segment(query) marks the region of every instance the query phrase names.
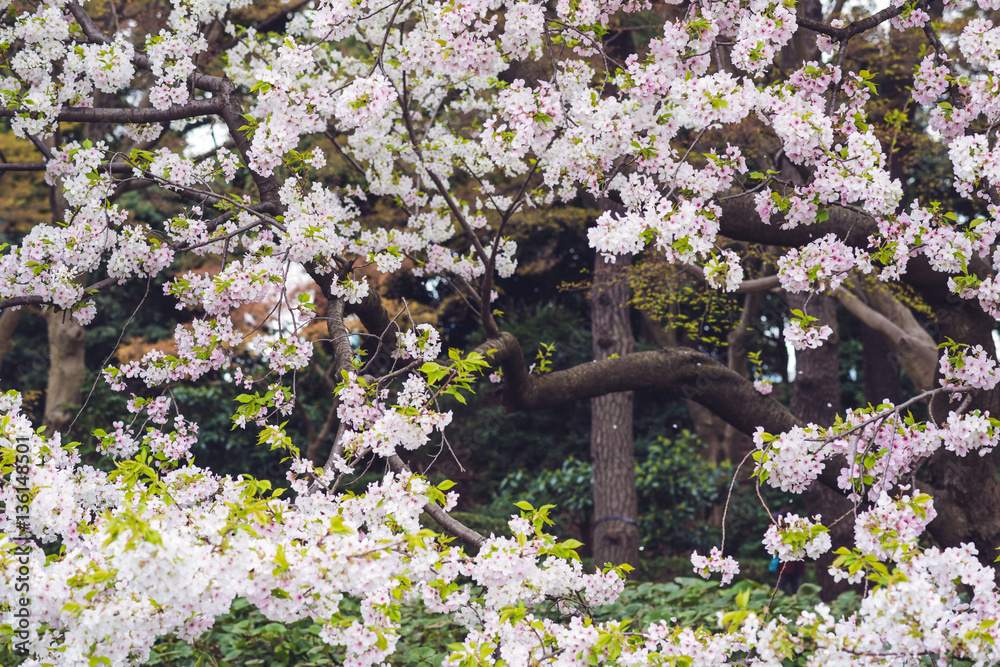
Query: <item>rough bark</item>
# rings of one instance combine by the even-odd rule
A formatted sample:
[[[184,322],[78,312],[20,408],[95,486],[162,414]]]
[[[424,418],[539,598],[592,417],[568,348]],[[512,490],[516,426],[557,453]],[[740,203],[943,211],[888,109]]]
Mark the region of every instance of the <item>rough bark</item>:
[[[788,299],[789,307],[801,309],[820,320],[817,324],[830,326],[834,332],[822,347],[795,351],[796,373],[790,405],[792,413],[804,421],[824,426],[831,425],[840,408],[839,353],[839,334],[837,325],[835,301],[830,296],[820,295],[789,294]],[[820,586],[822,599],[830,601],[851,587],[844,582],[835,582],[828,572],[834,558],[832,551],[840,547],[853,545],[853,519],[849,516],[833,524],[852,509],[851,504],[842,494],[817,481],[811,485],[802,496],[807,516],[821,515],[823,524],[831,527],[830,533],[833,549],[818,560],[815,565],[817,581]]]
[[[961,457],[941,449],[929,461],[926,470],[926,478],[930,488],[926,490],[933,495],[937,517],[928,527],[930,534],[943,547],[958,546],[963,543],[972,542],[977,546],[982,564],[998,568],[996,547],[1000,544],[1000,481],[992,458],[973,455]],[[937,337],[942,343],[946,338],[974,345],[981,345],[990,355],[996,357],[991,332],[997,323],[973,304],[963,301],[945,302],[934,304],[940,330]],[[974,395],[969,410],[988,410],[992,416],[1000,413],[1000,392],[995,390]],[[943,396],[932,402],[931,412],[934,420],[941,424],[958,404],[945,400]]]
[[[604,394],[591,399],[591,456],[593,465],[594,527],[592,546],[595,566],[628,564],[637,567],[639,554],[633,432],[633,393],[629,391]],[[629,293],[624,263],[611,264],[598,255],[595,261],[594,281],[590,297],[594,360],[626,356],[634,352],[635,344],[629,319],[628,299]]]
[[[522,351],[516,337],[503,331],[498,338],[488,340],[476,349],[495,365],[503,368],[504,380],[502,402],[507,411],[544,409],[619,391],[643,391],[662,392],[669,396],[693,400],[715,412],[721,418],[744,433],[752,434],[759,425],[773,433],[785,431],[801,423],[786,408],[772,398],[760,395],[748,380],[707,355],[688,348],[668,349],[636,352],[627,356],[589,363],[537,377],[528,376]]]
[[[816,43],[815,34],[805,30],[795,31],[790,43],[783,48],[781,52],[783,69],[790,72],[798,68],[804,62],[820,60],[819,53]],[[822,5],[819,0],[806,0],[796,3],[796,11],[799,17],[810,19],[818,22],[823,20]]]
[[[826,426],[831,425],[840,408],[839,359],[839,342],[834,301],[830,297],[823,295],[788,294],[789,308],[802,310],[811,316],[819,318],[818,326],[826,325],[831,327],[834,332],[822,346],[814,349],[797,350],[795,355],[796,363],[796,374],[790,406],[792,413],[804,421]]]
[[[73,408],[82,402],[82,386],[86,371],[85,356],[85,330],[67,312],[50,310],[44,313],[48,331],[50,365],[49,369],[43,422],[49,433],[66,431],[74,416]]]

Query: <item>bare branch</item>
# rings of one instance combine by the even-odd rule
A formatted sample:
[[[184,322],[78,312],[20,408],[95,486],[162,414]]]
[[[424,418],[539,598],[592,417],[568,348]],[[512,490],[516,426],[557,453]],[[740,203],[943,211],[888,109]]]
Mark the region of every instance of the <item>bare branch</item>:
[[[486,542],[486,538],[476,531],[466,526],[451,516],[440,507],[430,502],[424,505],[423,510],[443,528],[450,533],[470,545],[478,549]],[[391,468],[396,472],[411,472],[399,456],[394,454],[387,459]]]

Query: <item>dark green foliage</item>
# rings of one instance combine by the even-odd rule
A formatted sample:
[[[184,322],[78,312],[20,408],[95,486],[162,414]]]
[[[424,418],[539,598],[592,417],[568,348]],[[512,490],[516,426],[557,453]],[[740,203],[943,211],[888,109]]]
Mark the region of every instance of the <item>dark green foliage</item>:
[[[157,643],[146,665],[165,667],[188,667],[212,665],[219,667],[319,667],[338,663],[337,655],[341,653],[319,639],[320,625],[307,620],[290,623],[271,622],[244,599],[238,599],[233,603],[231,611],[217,620],[213,628],[191,645],[172,637],[163,639]]]
[[[723,501],[731,478],[731,468],[727,463],[719,465],[701,459],[701,444],[697,437],[686,430],[671,439],[662,437],[656,440],[636,462],[636,484],[639,506],[639,525],[643,548],[647,551],[677,553],[697,548],[704,549],[715,542],[718,531],[707,523],[714,505]],[[507,505],[516,500],[525,499],[534,504],[554,503],[556,507],[557,526],[572,533],[589,529],[593,505],[592,464],[571,457],[558,469],[539,472],[519,470],[508,475],[499,486],[500,498],[494,503]]]
[[[727,587],[720,587],[717,581],[705,580],[693,577],[679,577],[670,582],[658,583],[649,582],[629,583],[617,601],[596,611],[594,620],[633,619],[638,627],[664,620],[673,625],[695,627],[701,626],[711,630],[718,629],[717,613],[737,610],[736,595],[749,590],[748,609],[760,614],[770,605],[768,617],[781,615],[787,618],[794,618],[802,611],[811,609],[820,603],[819,587],[810,583],[803,583],[796,595],[788,596],[779,590],[770,603],[774,590],[771,585],[744,580]],[[837,598],[831,605],[831,612],[835,617],[851,615],[860,606],[860,598],[855,592],[848,592]]]
[[[468,405],[464,406],[453,400],[444,401],[443,405],[455,414],[447,434],[451,452],[445,451],[431,464],[437,449],[429,448],[424,459],[411,462],[416,468],[426,470],[431,474],[457,482],[463,509],[491,502],[502,479],[513,469],[554,469],[570,457],[583,458],[588,455],[590,432],[589,402],[582,401],[558,409],[507,414],[499,404],[498,387],[484,377],[474,388],[476,393],[468,397]],[[530,364],[541,344],[556,341],[556,346],[551,358],[553,371],[588,361],[592,355],[590,328],[577,311],[554,303],[547,303],[530,310],[508,313],[503,322],[503,328],[518,337]],[[481,337],[470,341],[470,345],[480,344]]]

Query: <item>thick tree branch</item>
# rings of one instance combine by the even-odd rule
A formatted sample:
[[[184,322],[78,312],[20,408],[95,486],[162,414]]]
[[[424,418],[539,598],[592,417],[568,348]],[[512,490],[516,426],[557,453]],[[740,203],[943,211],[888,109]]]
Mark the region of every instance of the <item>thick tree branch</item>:
[[[504,331],[499,338],[490,339],[475,349],[503,371],[502,405],[509,411],[530,410],[550,408],[610,393],[635,390],[659,392],[702,405],[738,431],[751,436],[759,426],[774,435],[804,424],[777,401],[758,392],[751,381],[705,354],[686,348],[678,348],[639,352],[622,357],[583,364],[570,369],[539,376],[528,375],[521,348],[515,336]],[[829,461],[818,479],[821,483],[839,492],[838,476],[846,461],[839,456]]]
[[[905,329],[843,287],[839,287],[832,294],[840,303],[865,324],[882,334],[892,347],[904,370],[920,391],[930,390],[934,385],[934,376],[937,369],[938,351],[933,339],[923,330],[905,307],[901,306],[914,325]]]
[[[839,206],[830,206],[828,220],[808,225],[800,225],[791,229],[782,229],[783,218],[780,214],[773,216],[769,224],[763,222],[754,207],[753,195],[735,193],[722,198],[718,202],[722,210],[720,221],[720,234],[734,240],[784,247],[800,247],[831,233],[851,247],[869,250],[869,237],[878,235],[878,228],[873,218],[859,211]],[[951,291],[947,286],[948,275],[934,270],[923,255],[911,257],[902,280],[917,290],[935,307],[940,306],[950,307],[954,304]],[[977,256],[969,258],[969,271],[981,277],[991,274],[989,265]]]
[[[854,247],[868,247],[868,236],[879,231],[872,218],[853,210],[838,206],[829,207],[829,220],[808,225],[800,225],[791,229],[783,229],[784,218],[780,214],[773,216],[769,224],[763,222],[756,210],[753,194],[740,194],[717,201],[723,212],[720,221],[720,233],[725,237],[741,241],[786,247],[805,245],[830,233],[836,234],[839,239]]]
[[[528,375],[519,343],[513,335],[505,332],[497,339],[492,339],[477,348],[489,360],[502,367],[504,376],[503,403],[508,410],[530,410],[554,407],[610,393],[626,391],[658,391],[699,402],[743,433],[752,434],[759,425],[771,432],[783,432],[799,424],[798,420],[778,402],[757,392],[750,381],[707,355],[685,348],[638,352],[622,357],[583,364],[569,369],[538,376]]]
[[[134,123],[144,124],[155,123],[191,118],[196,118],[219,113],[222,106],[220,98],[194,100],[184,105],[176,106],[161,110],[147,107],[141,108],[110,107],[96,108],[81,108],[69,107],[61,109],[56,116],[56,120],[62,122]],[[25,112],[18,109],[0,109],[0,117],[12,117]]]
[[[46,170],[46,162],[35,162],[33,163],[0,163],[0,173],[5,172],[40,172]]]
[[[906,4],[897,6],[891,6],[865,18],[851,23],[846,26],[839,28],[802,16],[797,17],[797,24],[802,27],[815,32],[827,35],[838,41],[843,41],[873,28],[886,21],[900,14],[906,9]]]
[[[733,292],[739,294],[746,294],[771,291],[780,287],[780,281],[777,275],[773,275],[760,278],[743,281],[739,287]],[[706,282],[704,271],[702,268],[695,265],[684,265],[683,270],[701,282]]]

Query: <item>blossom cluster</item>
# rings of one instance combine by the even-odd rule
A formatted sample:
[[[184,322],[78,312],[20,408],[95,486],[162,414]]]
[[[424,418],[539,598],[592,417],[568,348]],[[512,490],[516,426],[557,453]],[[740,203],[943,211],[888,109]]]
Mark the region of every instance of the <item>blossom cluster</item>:
[[[931,497],[926,494],[918,494],[912,497],[905,494],[894,500],[883,490],[874,506],[870,510],[860,513],[855,523],[855,544],[860,553],[869,553],[882,560],[891,559],[897,561],[903,560],[906,553],[916,548],[918,538],[924,531],[926,527],[937,515]]]
[[[803,318],[791,318],[786,321],[783,331],[784,339],[796,350],[817,348],[832,335],[833,329],[827,325],[816,325],[814,321]]]
[[[735,576],[740,571],[738,562],[733,558],[728,556],[724,557],[718,547],[712,547],[708,556],[702,556],[695,551],[691,554],[691,561],[695,572],[707,579],[714,572],[722,573],[721,586],[730,583]]]
[[[778,556],[782,562],[800,560],[805,558],[816,559],[831,549],[831,540],[828,529],[822,525],[820,515],[815,516],[813,520],[789,513],[778,516],[776,522],[771,524],[765,534],[763,541],[766,551],[773,556]]]
[[[939,365],[939,371],[941,375],[940,383],[944,387],[956,387],[963,386],[986,390],[992,390],[1000,380],[996,361],[985,351],[980,344],[970,348],[952,347],[947,354],[942,355]]]
[[[836,289],[853,269],[858,268],[865,272],[871,271],[867,253],[853,249],[841,241],[833,234],[828,234],[799,249],[792,248],[778,260],[778,274],[782,287],[789,292],[796,293],[806,291],[816,292]]]
[[[339,403],[337,415],[348,428],[343,437],[344,449],[349,455],[359,457],[370,451],[384,457],[393,456],[399,447],[408,450],[414,450],[426,444],[433,431],[442,431],[452,421],[452,411],[438,412],[428,405],[430,397],[426,389],[426,382],[418,375],[412,374],[407,378],[403,388],[397,395],[397,406],[390,406],[384,402],[388,397],[390,391],[370,385],[350,372],[347,378],[338,388]]]
[[[903,417],[895,406],[886,401],[866,409],[850,410],[832,427],[822,428],[812,424],[805,427],[795,427],[777,436],[769,434],[759,427],[754,435],[756,470],[755,475],[775,488],[800,494],[820,475],[829,460],[837,456],[845,456],[846,464],[838,473],[838,486],[857,500],[865,489],[871,502],[877,502],[884,490],[892,488],[920,462],[942,448],[963,457],[974,451],[983,457],[1000,445],[1000,421],[977,409],[964,414],[952,411],[943,424],[917,422],[910,417]],[[976,349],[963,358],[985,363]],[[972,388],[967,384],[949,384],[947,388]],[[969,378],[974,381],[982,377],[978,372]],[[946,362],[947,356],[942,359],[942,368]]]

